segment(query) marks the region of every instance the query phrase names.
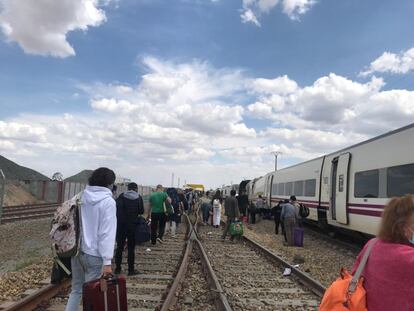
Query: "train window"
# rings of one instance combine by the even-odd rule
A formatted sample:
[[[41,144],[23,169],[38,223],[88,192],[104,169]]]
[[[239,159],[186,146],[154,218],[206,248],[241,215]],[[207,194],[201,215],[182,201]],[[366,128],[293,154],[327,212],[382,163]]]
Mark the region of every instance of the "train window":
[[[316,179],[305,180],[305,196],[315,196],[316,190]]]
[[[406,165],[397,166],[393,167],[389,167],[387,170],[387,197],[402,196],[408,194],[414,194],[414,164],[408,164]]]
[[[278,184],[274,184],[272,185],[272,189],[271,193],[272,195],[276,195],[277,193],[277,188]]]
[[[358,198],[378,198],[379,188],[379,172],[376,168],[375,170],[364,171],[355,173],[354,196]]]
[[[288,182],[287,184],[286,182],[285,191],[285,195],[292,195],[293,193],[292,194],[293,190],[293,182]]]
[[[297,196],[303,196],[303,181],[295,181],[294,184],[294,192],[293,194]]]
[[[283,183],[279,183],[278,186],[278,190],[277,194],[280,195],[284,195],[285,188],[285,184]]]

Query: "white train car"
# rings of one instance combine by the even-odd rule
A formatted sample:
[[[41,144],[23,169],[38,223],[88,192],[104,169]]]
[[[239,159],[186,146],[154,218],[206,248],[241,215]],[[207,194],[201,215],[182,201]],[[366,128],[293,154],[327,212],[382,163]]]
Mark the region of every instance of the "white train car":
[[[231,185],[223,186],[221,189],[221,194],[223,199],[229,196],[230,196],[230,194],[231,190],[235,190],[237,194],[238,192],[238,187],[240,187],[236,184]]]
[[[327,155],[274,172],[269,173],[263,177],[256,180],[253,186],[252,199],[262,190],[268,206],[274,206],[280,200],[288,198],[292,195],[296,196],[299,202],[303,203],[311,209],[309,219],[333,226],[369,234],[376,235],[384,206],[391,197],[407,194],[414,194],[414,123],[407,126],[374,138]]]
[[[254,203],[261,194],[264,199],[265,183],[265,176],[261,176],[263,177],[256,178],[249,182],[246,187],[247,187],[248,191],[248,198],[249,204],[253,202]]]
[[[309,161],[268,174],[268,185],[266,193],[266,198],[267,204],[272,207],[282,200],[289,199],[291,195],[295,195],[298,201],[304,204],[310,208],[310,214],[308,218],[317,221],[318,217],[319,196],[321,169],[322,169],[323,157],[321,157]]]

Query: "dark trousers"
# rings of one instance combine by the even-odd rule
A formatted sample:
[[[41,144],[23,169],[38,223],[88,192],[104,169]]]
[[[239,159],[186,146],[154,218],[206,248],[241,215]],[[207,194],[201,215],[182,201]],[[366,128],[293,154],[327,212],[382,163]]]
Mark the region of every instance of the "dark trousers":
[[[229,217],[227,216],[226,222],[223,232],[222,237],[223,241],[226,237],[230,229],[230,227],[231,223],[235,221],[235,217]],[[230,236],[230,240],[233,241],[234,237],[235,236]]]
[[[116,237],[117,245],[115,256],[115,262],[117,268],[121,268],[122,259],[122,255],[126,239],[127,239],[128,255],[128,271],[134,271],[135,255],[135,233],[133,227],[128,228],[127,225],[118,224]]]
[[[256,220],[256,213],[255,211],[251,211],[250,214],[250,222],[251,224],[255,224]]]
[[[158,238],[162,239],[164,234],[166,221],[166,215],[163,213],[152,213],[151,216],[151,240],[152,244],[156,244],[156,239]]]
[[[282,234],[285,235],[284,225],[283,223],[280,219],[280,214],[276,214],[274,218],[275,226],[275,234],[278,234],[279,232],[279,226],[280,226],[282,230]]]
[[[204,223],[208,223],[209,215],[209,211],[210,213],[209,209],[203,209],[202,211],[203,221]]]

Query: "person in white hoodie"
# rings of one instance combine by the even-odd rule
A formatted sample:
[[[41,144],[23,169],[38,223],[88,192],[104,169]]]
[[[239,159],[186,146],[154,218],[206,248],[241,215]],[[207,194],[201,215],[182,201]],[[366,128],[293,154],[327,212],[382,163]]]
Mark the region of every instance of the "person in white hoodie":
[[[111,190],[115,181],[115,174],[111,169],[101,167],[95,170],[90,177],[88,184],[82,195],[81,216],[81,224],[80,251],[78,255],[71,258],[72,272],[72,287],[68,302],[65,311],[74,311],[78,310],[82,294],[82,288],[84,283],[98,278],[102,275],[112,274],[111,263],[114,251],[117,222],[116,213],[116,204],[112,196]]]

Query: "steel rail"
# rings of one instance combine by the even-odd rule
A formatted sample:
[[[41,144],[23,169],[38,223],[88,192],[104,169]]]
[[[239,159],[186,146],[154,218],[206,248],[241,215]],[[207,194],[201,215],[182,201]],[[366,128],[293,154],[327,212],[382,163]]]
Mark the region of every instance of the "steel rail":
[[[175,276],[173,283],[169,289],[164,301],[160,310],[163,311],[167,311],[175,304],[177,295],[176,294],[180,288],[183,281],[184,281],[186,273],[188,268],[189,260],[191,256],[193,247],[193,242],[191,238],[193,231],[193,227],[189,218],[185,213],[185,217],[187,222],[187,238],[186,236],[187,241],[185,250],[180,266],[176,275]]]
[[[196,245],[200,253],[203,268],[206,275],[209,281],[210,289],[216,293],[216,297],[215,301],[217,310],[224,311],[231,311],[232,309],[228,301],[223,289],[220,284],[220,283],[213,269],[206,253],[201,243],[198,239],[194,233],[193,237]]]
[[[71,279],[65,279],[62,283],[58,284],[50,284],[40,289],[34,293],[13,304],[8,307],[4,308],[0,308],[1,311],[30,311],[35,309],[39,304],[52,298],[69,287],[71,283]]]
[[[290,264],[282,258],[274,253],[270,250],[265,247],[247,236],[243,235],[243,239],[248,243],[258,250],[264,255],[272,261],[282,265],[283,267],[291,269],[291,273],[304,285],[308,288],[315,294],[320,297],[323,297],[324,293],[325,293],[326,289],[320,282],[314,279],[307,274],[301,271]]]
[[[58,206],[61,204],[56,202],[52,202],[50,203],[40,203],[30,204],[16,205],[4,206],[4,209],[8,210],[11,209],[17,209],[32,208],[36,207],[37,208],[53,206]]]

